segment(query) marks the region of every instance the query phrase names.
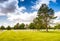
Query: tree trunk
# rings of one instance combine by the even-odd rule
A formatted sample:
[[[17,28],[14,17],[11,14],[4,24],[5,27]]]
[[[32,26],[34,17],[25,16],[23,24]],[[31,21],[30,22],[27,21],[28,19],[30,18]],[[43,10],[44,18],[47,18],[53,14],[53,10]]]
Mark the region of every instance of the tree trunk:
[[[48,28],[47,24],[48,26],[47,20],[47,16],[45,21],[46,23],[46,32],[48,32]]]
[[[46,32],[48,32],[48,27],[46,27]]]

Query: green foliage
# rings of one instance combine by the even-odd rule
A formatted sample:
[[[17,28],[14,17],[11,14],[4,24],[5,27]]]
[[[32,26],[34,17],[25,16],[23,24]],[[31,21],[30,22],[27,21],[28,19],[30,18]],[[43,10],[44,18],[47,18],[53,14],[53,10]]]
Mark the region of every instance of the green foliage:
[[[6,29],[8,30],[11,30],[11,27],[9,26],[8,25]]]
[[[51,8],[47,8],[49,7],[45,4],[42,4],[38,11],[37,16],[33,21],[37,26],[38,24],[38,27],[36,28],[45,27],[46,29],[46,31],[48,31],[48,27],[52,19],[55,19],[57,17],[54,17],[54,10]]]
[[[60,24],[56,24],[58,25],[54,26],[54,29],[60,29]]]
[[[32,29],[36,29],[36,28],[34,23],[30,23],[28,27],[28,28]]]
[[[0,28],[2,30],[4,30],[6,28],[2,25]]]
[[[25,24],[23,23],[19,24],[18,22],[14,27],[14,29],[25,29]]]
[[[14,29],[19,29],[19,23],[17,23],[14,27]]]
[[[19,25],[19,29],[25,29],[25,24],[23,23]]]

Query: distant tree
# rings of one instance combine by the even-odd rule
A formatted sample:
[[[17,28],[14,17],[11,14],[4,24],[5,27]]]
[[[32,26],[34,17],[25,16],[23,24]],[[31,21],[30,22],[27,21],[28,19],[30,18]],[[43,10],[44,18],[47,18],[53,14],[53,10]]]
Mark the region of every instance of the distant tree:
[[[45,27],[47,32],[48,32],[48,27],[52,19],[55,19],[57,17],[54,17],[54,10],[51,8],[47,8],[49,7],[45,4],[42,4],[38,11],[37,16],[34,21],[36,25],[40,25],[39,24],[41,25],[39,27],[43,26]],[[38,27],[37,27],[37,28],[38,28]]]
[[[26,24],[22,23],[19,25],[19,29],[25,29],[25,25]]]
[[[8,25],[6,29],[8,30],[11,30],[11,27],[9,26]]]
[[[19,29],[19,23],[17,23],[14,27],[14,29]]]
[[[60,29],[60,24],[58,24],[54,26],[54,29]]]
[[[36,29],[36,28],[34,23],[30,23],[28,27],[28,28],[32,29]]]
[[[4,30],[6,28],[2,25],[0,28],[2,30]]]

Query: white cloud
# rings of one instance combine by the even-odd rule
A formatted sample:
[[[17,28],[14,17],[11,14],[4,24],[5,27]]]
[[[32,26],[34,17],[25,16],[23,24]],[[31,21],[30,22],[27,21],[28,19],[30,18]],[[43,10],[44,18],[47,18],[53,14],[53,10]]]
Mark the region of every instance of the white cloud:
[[[3,22],[5,23],[0,23],[0,26],[2,26],[2,25],[6,27],[9,26],[13,27],[16,23],[14,22],[9,22],[11,23]]]
[[[57,18],[52,21],[54,23],[50,25],[53,27],[57,24],[60,24],[60,11],[56,12],[55,13],[55,18],[57,15]]]
[[[56,0],[52,0],[50,1],[56,2]]]
[[[19,14],[8,14],[7,17],[8,15],[8,20],[13,21],[24,23],[32,22],[35,17],[36,17],[37,13],[38,12],[28,13],[26,12],[22,13],[22,12]]]
[[[19,10],[20,12],[27,9],[25,7],[21,7],[16,10]]]
[[[57,17],[54,21],[54,23],[60,23],[60,11],[56,12],[55,11],[55,16],[57,16]]]
[[[25,0],[19,0],[23,2]]]
[[[25,23],[25,24],[28,24],[33,21],[34,18],[37,16],[37,11],[31,12],[29,13],[23,10],[26,10],[26,8],[23,5],[22,7],[18,7],[18,1],[17,0],[9,0],[8,2],[2,3],[0,4],[0,10],[1,12],[0,13],[1,17],[2,15],[6,15],[7,16],[7,19],[8,21],[12,21],[10,23],[4,23],[2,25],[8,26],[7,25],[13,26],[14,24],[16,24],[18,21],[19,23]],[[49,1],[53,1],[53,2],[56,2],[56,0],[38,0],[36,1],[35,5],[32,6],[32,8],[33,10],[38,10],[43,2],[44,3],[46,4],[49,5]],[[15,7],[14,12],[10,13],[9,7],[10,8],[11,4],[10,4],[12,2],[13,4],[12,5],[13,5],[13,7],[11,7],[11,10],[13,9],[13,7]],[[4,13],[7,12],[7,14],[3,14],[3,10],[5,10]],[[19,0],[23,2],[24,0]],[[1,8],[3,8],[3,10]],[[7,5],[7,4],[9,4]],[[6,11],[6,10],[8,10]],[[2,10],[2,11],[1,10]],[[8,11],[8,12],[7,11]]]

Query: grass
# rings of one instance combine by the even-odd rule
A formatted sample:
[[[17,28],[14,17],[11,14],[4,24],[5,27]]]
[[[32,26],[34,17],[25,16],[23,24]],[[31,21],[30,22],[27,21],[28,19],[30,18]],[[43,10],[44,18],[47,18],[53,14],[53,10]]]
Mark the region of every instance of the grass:
[[[33,31],[29,31],[25,30],[27,31],[23,30],[6,30],[4,31],[0,31],[0,41],[60,41],[60,31],[52,31],[48,32],[42,31],[35,31],[31,30]]]

